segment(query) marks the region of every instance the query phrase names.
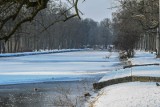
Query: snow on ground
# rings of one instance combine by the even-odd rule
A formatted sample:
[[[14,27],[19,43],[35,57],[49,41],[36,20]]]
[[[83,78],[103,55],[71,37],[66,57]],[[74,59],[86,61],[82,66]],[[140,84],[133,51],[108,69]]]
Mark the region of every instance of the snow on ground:
[[[29,56],[13,57],[1,57],[0,60],[0,84],[6,84],[25,83],[32,82],[53,81],[66,81],[79,80],[82,78],[86,78],[100,75],[104,75],[105,73],[114,69],[116,68],[114,67],[119,67],[120,62],[119,62],[117,57],[118,53],[112,53],[111,57],[109,59],[105,57],[111,53],[104,51],[79,51],[77,52],[73,52],[45,54],[33,55]]]
[[[160,87],[157,87],[155,83],[148,83],[136,82],[133,82],[129,83],[124,83],[116,85],[109,86],[101,90],[99,94],[99,97],[97,97],[96,101],[92,103],[92,107],[159,107],[160,105]]]
[[[145,76],[160,77],[160,66],[154,65],[150,66],[140,66],[129,68],[117,70],[114,70],[106,73],[106,75],[98,82],[106,81],[112,79],[120,78],[133,75],[136,76]],[[137,51],[135,57],[130,59],[129,59],[132,63],[133,65],[138,64],[149,64],[160,63],[160,59],[156,59],[154,55],[155,54],[152,54],[148,52],[143,52]]]
[[[160,63],[160,59],[157,59],[155,53],[151,54],[150,52],[136,51],[135,57],[130,59],[129,59],[132,63],[132,65],[139,64],[147,64]]]
[[[100,90],[98,94],[98,95],[93,96],[96,98],[92,98],[91,101],[91,107],[160,107],[160,88],[158,85],[157,87],[155,82],[129,82],[127,83],[116,84],[114,85],[108,86]],[[141,76],[149,76],[160,77],[160,66],[156,66],[152,65],[153,66],[140,66],[129,68],[117,70],[114,70],[106,73],[106,75],[98,82],[106,81],[112,79],[119,78],[127,76],[131,76],[131,72],[132,70],[132,75]],[[137,51],[135,57],[128,60],[132,61],[132,64],[147,64],[160,63],[160,59],[156,59],[154,54],[152,54],[148,52],[143,52]]]
[[[141,67],[143,66],[137,66],[139,67],[135,67],[123,69],[111,71],[106,73],[104,77],[100,79],[99,83],[100,82],[105,81],[113,79],[120,78],[133,75],[134,76],[147,76],[156,77],[160,77],[160,66],[145,66]]]

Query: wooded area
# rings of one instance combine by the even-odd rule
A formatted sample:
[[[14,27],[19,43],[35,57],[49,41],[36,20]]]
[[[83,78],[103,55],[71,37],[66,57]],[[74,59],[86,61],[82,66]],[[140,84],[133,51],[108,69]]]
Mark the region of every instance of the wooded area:
[[[33,7],[29,6],[25,1],[24,5],[28,7],[23,7],[23,11],[21,12],[28,10],[26,14],[28,14],[32,15],[32,20],[31,18],[28,22],[28,17],[19,11],[17,10],[18,13],[12,15],[9,10],[8,10],[9,18],[3,16],[4,20],[6,20],[7,21],[3,23],[5,24],[1,24],[1,34],[0,39],[2,40],[0,43],[0,47],[1,53],[12,52],[18,52],[35,51],[49,49],[74,48],[78,48],[93,47],[96,45],[101,45],[105,47],[106,46],[110,43],[111,43],[112,38],[111,33],[111,22],[109,19],[105,19],[100,23],[98,23],[90,19],[79,20],[79,16],[79,12],[77,12],[77,2],[74,0],[72,1],[73,2],[69,1],[68,2],[73,5],[69,6],[66,4],[61,2],[53,1],[48,2],[47,8],[40,11],[39,12],[36,16],[33,16],[33,14],[37,8],[37,6]],[[7,5],[11,4],[16,5],[14,4],[18,5],[19,1],[6,1]],[[21,22],[26,19],[27,19],[26,23],[21,24]],[[71,13],[73,7],[75,10],[75,15],[72,11]],[[13,6],[9,6],[10,9]]]
[[[115,35],[117,39],[116,38],[115,45],[120,48],[119,49],[128,51],[129,57],[132,56],[132,53],[131,53],[134,48],[148,51],[158,51],[158,55],[160,54],[160,50],[159,33],[159,0],[119,0],[119,3],[122,5],[119,7],[119,11],[115,12],[113,15],[113,23],[114,35]]]
[[[117,0],[118,4],[116,7],[117,11],[113,13],[113,20],[105,19],[102,22],[98,23],[91,19],[85,19],[79,20],[82,13],[78,8],[79,0],[65,0],[66,3],[61,2],[61,0],[6,0],[0,0],[0,53],[11,52],[18,52],[31,51],[44,49],[76,48],[95,47],[96,45],[100,45],[103,47],[107,47],[108,44],[112,44],[113,40],[115,45],[118,49],[127,51],[129,57],[133,57],[133,49],[139,49],[149,51],[156,51],[158,56],[160,55],[159,26],[159,0]]]

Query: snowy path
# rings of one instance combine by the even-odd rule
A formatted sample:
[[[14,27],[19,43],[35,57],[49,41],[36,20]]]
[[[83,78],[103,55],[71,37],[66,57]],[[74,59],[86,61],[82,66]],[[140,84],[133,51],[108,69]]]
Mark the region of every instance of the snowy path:
[[[135,57],[130,59],[129,59],[132,63],[133,65],[137,64],[138,65],[147,64],[160,63],[160,59],[156,58],[156,55],[154,54],[152,54],[148,52],[136,51]]]
[[[79,80],[83,78],[95,77],[99,75],[103,75],[107,72],[114,69],[116,65],[118,68],[120,63],[117,58],[117,53],[112,53],[112,54],[111,58],[107,59],[106,60],[105,56],[111,53],[104,51],[81,51],[79,52],[58,53],[51,54],[35,55],[31,56],[13,57],[1,57],[0,60],[0,84],[4,84],[25,83],[32,82],[53,81],[62,81]]]

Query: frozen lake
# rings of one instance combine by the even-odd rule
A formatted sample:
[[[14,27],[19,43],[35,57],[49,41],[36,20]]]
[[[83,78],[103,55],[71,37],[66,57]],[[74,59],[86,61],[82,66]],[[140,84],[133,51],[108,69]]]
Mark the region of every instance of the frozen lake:
[[[80,80],[84,78],[92,78],[103,75],[107,72],[114,69],[119,66],[119,62],[117,58],[117,53],[110,53],[105,51],[80,51],[78,52],[73,52],[57,53],[49,54],[35,55],[16,57],[1,57],[0,60],[0,83],[1,85],[6,84],[29,83],[37,82],[54,81],[67,81]],[[109,59],[105,57],[109,55],[111,54],[111,56]]]

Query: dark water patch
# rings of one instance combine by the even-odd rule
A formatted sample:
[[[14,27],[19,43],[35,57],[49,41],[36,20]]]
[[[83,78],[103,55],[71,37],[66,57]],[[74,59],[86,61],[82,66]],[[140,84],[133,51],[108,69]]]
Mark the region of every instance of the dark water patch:
[[[114,67],[119,66],[123,66],[124,64],[120,62],[116,63],[115,62],[112,66]]]
[[[92,84],[98,81],[101,77],[96,77],[94,78],[90,78],[84,79],[80,81],[75,81],[57,82],[48,82],[38,83],[28,84],[6,85],[0,86],[0,107],[56,107],[60,106],[62,107],[66,106],[67,107],[69,106],[84,107],[84,102],[86,101],[86,97],[83,95],[88,92],[92,94],[93,90]]]

